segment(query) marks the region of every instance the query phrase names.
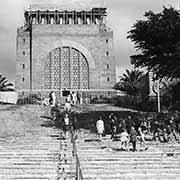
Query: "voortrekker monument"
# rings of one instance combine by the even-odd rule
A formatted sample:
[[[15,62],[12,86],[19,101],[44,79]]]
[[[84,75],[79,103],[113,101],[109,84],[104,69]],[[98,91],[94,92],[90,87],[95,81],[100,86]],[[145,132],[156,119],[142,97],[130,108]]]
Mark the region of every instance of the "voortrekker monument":
[[[84,6],[76,7],[70,4],[63,5],[51,4],[37,4],[32,4],[29,9],[25,10],[25,25],[17,29],[17,48],[16,71],[16,90],[38,90],[45,91],[66,89],[73,90],[88,90],[92,91],[97,89],[102,90],[108,90],[112,89],[116,81],[114,52],[113,45],[113,32],[107,25],[106,21],[107,11],[105,7],[89,5],[88,3]]]

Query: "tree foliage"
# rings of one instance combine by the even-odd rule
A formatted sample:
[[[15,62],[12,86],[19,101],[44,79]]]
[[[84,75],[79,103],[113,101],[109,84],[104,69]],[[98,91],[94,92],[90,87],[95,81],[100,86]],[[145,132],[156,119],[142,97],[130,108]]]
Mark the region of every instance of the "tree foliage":
[[[142,71],[136,70],[130,70],[132,71],[126,70],[124,74],[120,77],[120,81],[114,86],[114,89],[119,90],[130,96],[134,97],[135,99],[138,95],[143,94],[143,93],[145,89],[144,86],[148,87],[145,80],[145,76]]]
[[[169,84],[167,89],[165,93],[165,96],[169,97],[170,101],[170,106],[174,106],[177,102],[179,106],[180,102],[180,93],[179,95],[180,89],[180,81],[177,81],[174,83]]]
[[[131,63],[135,65],[135,67],[145,67],[152,71],[156,76],[157,79],[166,78],[180,78],[180,12],[172,7],[163,7],[163,11],[159,13],[155,13],[151,11],[145,13],[145,20],[139,20],[134,24],[132,28],[128,33],[128,37],[134,43],[137,50],[139,54],[131,56]]]
[[[14,91],[13,84],[9,82],[8,81],[6,77],[4,77],[1,73],[0,76],[0,91]]]

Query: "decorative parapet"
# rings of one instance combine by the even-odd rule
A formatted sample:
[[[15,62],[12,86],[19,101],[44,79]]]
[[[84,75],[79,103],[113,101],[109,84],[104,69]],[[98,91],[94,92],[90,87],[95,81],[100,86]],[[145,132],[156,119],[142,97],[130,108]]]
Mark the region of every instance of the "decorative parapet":
[[[107,15],[106,8],[94,8],[89,11],[78,11],[72,10],[74,11],[64,10],[57,10],[59,9],[53,10],[44,10],[42,11],[41,9],[33,10],[35,9],[26,10],[24,14],[25,18],[25,23],[28,24],[30,23],[35,24],[77,24],[82,25],[95,24],[99,25],[100,24],[105,24],[105,18]]]

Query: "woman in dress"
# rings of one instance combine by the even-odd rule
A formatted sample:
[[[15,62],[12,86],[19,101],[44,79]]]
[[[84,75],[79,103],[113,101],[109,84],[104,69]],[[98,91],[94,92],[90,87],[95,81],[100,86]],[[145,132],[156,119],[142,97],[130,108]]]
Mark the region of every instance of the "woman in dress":
[[[123,129],[120,135],[121,147],[122,150],[126,150],[129,151],[129,145],[128,147],[129,141],[129,135],[126,130],[127,129]]]
[[[101,117],[99,117],[96,123],[97,132],[99,136],[100,141],[101,139],[101,138],[103,134],[105,129],[104,128],[104,122]]]

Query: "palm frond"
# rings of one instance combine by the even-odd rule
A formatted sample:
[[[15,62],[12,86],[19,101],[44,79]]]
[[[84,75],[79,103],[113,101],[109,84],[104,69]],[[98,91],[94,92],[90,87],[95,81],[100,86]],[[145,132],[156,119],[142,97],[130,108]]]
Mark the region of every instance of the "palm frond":
[[[0,91],[14,91],[13,85],[14,87],[13,83],[8,82],[7,78],[5,77],[1,74],[0,75]]]

